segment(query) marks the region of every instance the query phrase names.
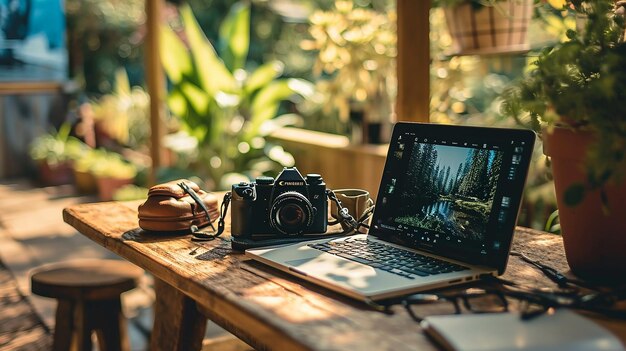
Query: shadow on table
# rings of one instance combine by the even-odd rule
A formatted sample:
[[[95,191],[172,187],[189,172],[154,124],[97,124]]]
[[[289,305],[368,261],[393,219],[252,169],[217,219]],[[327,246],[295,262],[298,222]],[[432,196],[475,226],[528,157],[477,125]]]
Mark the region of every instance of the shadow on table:
[[[146,231],[140,228],[136,228],[123,233],[121,238],[125,241],[132,241],[140,243],[152,243],[168,241],[177,240],[189,235],[189,231],[177,232],[169,232],[161,233]]]

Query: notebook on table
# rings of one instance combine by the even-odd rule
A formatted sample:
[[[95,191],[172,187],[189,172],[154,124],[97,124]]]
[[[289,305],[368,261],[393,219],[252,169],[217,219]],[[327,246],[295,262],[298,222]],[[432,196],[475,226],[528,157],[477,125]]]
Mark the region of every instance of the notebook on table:
[[[478,279],[484,275],[503,275],[506,266],[535,138],[535,134],[528,130],[408,123],[396,123],[388,152],[369,233],[334,239],[324,239],[284,246],[246,250],[246,254],[253,259],[351,297],[363,300],[378,300],[430,289],[459,284]]]
[[[564,309],[558,309],[528,320],[523,320],[518,313],[494,313],[434,316],[426,317],[421,324],[426,333],[430,337],[445,350],[454,351],[558,351],[564,350],[573,351],[591,351],[595,350],[612,351],[622,351],[626,350],[619,339],[599,324],[572,311]]]

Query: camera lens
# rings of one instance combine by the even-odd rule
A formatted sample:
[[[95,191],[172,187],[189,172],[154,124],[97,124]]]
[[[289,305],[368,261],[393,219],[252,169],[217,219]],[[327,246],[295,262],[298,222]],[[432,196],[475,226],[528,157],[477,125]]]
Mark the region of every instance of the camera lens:
[[[284,234],[291,235],[296,235],[301,233],[311,225],[313,218],[313,208],[309,200],[304,196],[297,192],[288,192],[278,195],[270,208],[270,223],[272,227]]]
[[[277,214],[278,216],[278,220],[279,224],[283,224],[285,225],[292,226],[299,225],[303,223],[304,215],[303,209],[296,205],[292,204],[289,204],[279,209]]]

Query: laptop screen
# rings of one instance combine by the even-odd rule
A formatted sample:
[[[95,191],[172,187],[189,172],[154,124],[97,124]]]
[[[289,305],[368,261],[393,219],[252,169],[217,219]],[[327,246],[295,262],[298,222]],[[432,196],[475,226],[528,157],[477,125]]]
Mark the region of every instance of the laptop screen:
[[[521,130],[399,123],[394,130],[378,196],[371,234],[388,241],[476,264],[498,267],[505,265],[515,224],[534,140],[534,132]]]

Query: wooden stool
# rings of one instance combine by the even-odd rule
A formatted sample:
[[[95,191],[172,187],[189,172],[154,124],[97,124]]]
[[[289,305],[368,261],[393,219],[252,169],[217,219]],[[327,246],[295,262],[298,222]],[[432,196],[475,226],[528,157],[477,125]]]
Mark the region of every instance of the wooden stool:
[[[120,295],[124,292],[135,288],[137,279],[143,274],[143,270],[130,263],[124,261],[95,259],[66,262],[48,265],[38,268],[31,276],[31,289],[34,294],[57,299],[58,303],[56,315],[53,350],[77,350],[92,351],[91,333],[95,330],[100,350],[130,350],[127,333],[126,320],[122,313]]]

